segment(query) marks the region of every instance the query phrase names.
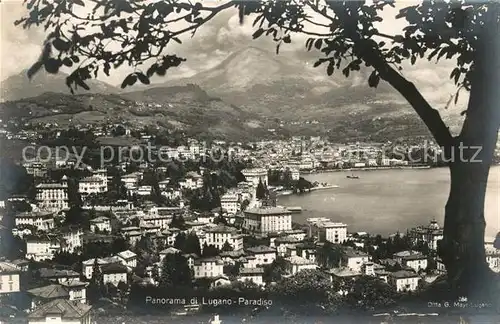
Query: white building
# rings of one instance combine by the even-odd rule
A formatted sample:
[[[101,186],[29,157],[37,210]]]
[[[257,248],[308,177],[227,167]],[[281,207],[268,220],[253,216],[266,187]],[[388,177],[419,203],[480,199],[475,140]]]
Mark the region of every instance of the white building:
[[[42,324],[46,323],[57,324],[92,324],[91,310],[91,306],[75,301],[71,301],[64,299],[56,299],[48,303],[40,306],[28,315],[28,324]]]
[[[146,196],[151,195],[152,191],[152,186],[142,186],[138,187],[135,193],[140,196]]]
[[[221,208],[226,210],[228,214],[236,214],[239,210],[240,208],[239,197],[237,194],[231,193],[225,193],[221,198]]]
[[[65,243],[61,248],[64,252],[74,253],[76,249],[77,249],[83,246],[83,230],[77,227],[66,227],[61,230],[59,234],[64,239]]]
[[[239,274],[238,281],[242,281],[243,282],[248,281],[252,282],[257,285],[261,286],[264,285],[263,276],[264,272],[264,268],[258,267],[254,268],[242,267],[239,270]]]
[[[16,215],[15,222],[15,226],[18,227],[24,225],[35,226],[37,230],[44,231],[48,231],[54,228],[55,224],[52,212],[24,212]]]
[[[310,236],[316,236],[319,241],[323,242],[328,241],[337,244],[341,244],[347,240],[347,225],[343,223],[339,223],[333,222],[329,219],[325,218],[312,218],[307,220],[310,228]]]
[[[400,266],[412,268],[414,271],[418,272],[426,269],[428,265],[428,261],[426,256],[419,252],[413,251],[403,251],[393,254],[393,259],[395,260],[402,265]]]
[[[42,183],[36,186],[36,199],[38,204],[42,209],[53,210],[61,210],[68,209],[68,188],[67,177],[64,175],[60,183]]]
[[[248,209],[244,212],[245,218],[243,224],[243,228],[248,231],[255,233],[259,233],[263,234],[268,233],[288,231],[292,229],[292,212],[283,207],[263,207],[259,208],[252,208]]]
[[[127,274],[128,270],[126,266],[120,263],[114,263],[101,266],[101,271],[103,275],[103,280],[104,284],[112,283],[114,286],[118,286],[120,282],[127,283]]]
[[[83,276],[89,280],[92,278],[93,274],[93,268],[95,263],[95,259],[90,259],[82,262],[82,272]],[[122,263],[122,259],[121,259],[117,256],[107,258],[97,259],[97,262],[101,270],[103,266],[111,264]]]
[[[200,188],[204,187],[203,186],[203,177],[199,174],[194,172],[190,172],[186,175],[185,179],[179,182],[181,189],[188,189],[192,190]]]
[[[195,260],[194,265],[194,278],[215,278],[223,275],[223,267],[224,265],[220,257],[213,257],[209,258],[204,258]]]
[[[99,176],[92,176],[90,177],[86,177],[80,180],[78,184],[78,191],[82,197],[92,194],[99,194],[107,192],[108,188],[107,187],[107,179]]]
[[[266,169],[260,168],[254,168],[252,169],[246,169],[242,170],[242,173],[246,180],[248,182],[252,183],[255,188],[260,182],[261,182],[266,185],[268,184],[268,173]]]
[[[133,189],[137,188],[138,185],[140,180],[142,177],[142,173],[140,172],[135,172],[133,173],[127,174],[121,177],[121,181],[123,182],[126,189]]]
[[[411,291],[415,291],[418,287],[419,282],[421,279],[419,275],[410,271],[402,270],[389,274],[389,283],[395,287],[398,292]]]
[[[0,296],[6,294],[15,293],[20,291],[20,270],[13,264],[5,262],[0,262]]]
[[[137,266],[137,255],[131,251],[129,250],[125,250],[127,251],[123,251],[117,254],[117,257],[121,259],[122,264],[128,267],[133,269],[134,268]]]
[[[259,265],[263,265],[270,264],[276,259],[277,255],[276,249],[266,246],[256,246],[258,247],[253,247],[246,249],[247,252],[252,255],[256,258],[256,264]]]
[[[26,259],[32,259],[36,261],[49,260],[53,260],[55,253],[61,251],[62,246],[64,246],[63,240],[46,236],[41,237],[37,237],[29,238],[26,241]]]
[[[300,173],[299,169],[295,168],[290,168],[291,179],[294,181],[298,181],[300,178]]]
[[[351,248],[346,248],[348,249],[344,250],[341,258],[341,265],[352,271],[359,273],[361,272],[364,264],[370,262],[370,257],[368,254],[361,251],[355,250]]]
[[[317,269],[317,264],[314,262],[299,256],[294,255],[284,259],[287,261],[287,269],[288,273],[294,275],[299,272],[306,269]]]
[[[106,232],[110,233],[112,229],[111,224],[111,222],[109,218],[102,216],[90,220],[90,230],[93,232],[98,232],[96,231],[102,232]]]
[[[233,227],[220,225],[206,230],[205,238],[207,245],[213,245],[219,249],[223,249],[222,248],[227,241],[235,251],[243,248],[243,236],[238,233],[237,229]]]

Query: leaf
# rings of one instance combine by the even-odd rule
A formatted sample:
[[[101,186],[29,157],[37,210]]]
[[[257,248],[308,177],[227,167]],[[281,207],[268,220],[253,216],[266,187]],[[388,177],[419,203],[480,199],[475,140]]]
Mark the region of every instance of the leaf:
[[[412,55],[411,58],[411,63],[413,66],[416,62],[417,57],[414,55]]]
[[[109,62],[105,62],[104,64],[104,68],[103,70],[106,75],[109,76],[110,66]]]
[[[322,39],[317,39],[314,44],[315,48],[319,50],[320,48],[321,50],[322,43]]]
[[[368,79],[368,83],[370,87],[375,88],[378,86],[380,79],[380,77],[376,71],[373,71],[369,77]]]
[[[56,38],[52,43],[55,48],[60,51],[65,52],[69,50],[70,48],[70,43],[68,42],[66,42],[59,38]]]
[[[455,95],[454,102],[455,106],[457,104],[459,96],[460,90],[461,89],[458,89]]]
[[[350,67],[348,66],[342,70],[342,74],[343,73],[345,77],[349,77],[350,69]]]
[[[263,34],[265,30],[263,28],[260,28],[255,32],[254,33],[252,36],[254,40],[255,39],[259,37]]]
[[[306,47],[308,51],[310,51],[314,43],[314,39],[313,38],[309,38],[306,42]]]
[[[171,38],[178,43],[181,44],[182,44],[182,42],[179,38],[175,37]]]
[[[73,62],[78,63],[80,62],[80,60],[78,56],[72,56],[71,58]]]
[[[46,71],[51,74],[57,74],[59,70],[60,64],[61,62],[58,60],[53,58],[49,58],[44,62],[44,66]]]
[[[433,50],[433,52],[430,52],[432,53],[428,56],[428,60],[431,60],[434,56],[438,55],[437,54],[440,50],[440,48],[436,48],[438,49]]]
[[[150,84],[150,80],[149,79],[145,74],[139,72],[137,73],[136,74],[136,75],[140,82],[147,85]]]
[[[137,80],[137,76],[134,74],[129,74],[123,81],[121,85],[121,87],[122,89],[128,86],[134,85]]]
[[[323,62],[320,58],[320,60],[316,61],[313,66],[315,68],[321,65],[324,61]]]
[[[286,43],[291,43],[291,39],[290,35],[287,35],[283,37],[283,42]]]
[[[85,6],[84,2],[81,0],[73,0],[73,3],[81,6]]]
[[[334,70],[334,66],[333,61],[331,61],[327,68],[327,75],[330,76],[333,74]]]
[[[62,62],[65,66],[70,67],[74,64],[73,63],[70,58],[66,57]]]
[[[40,70],[43,65],[43,63],[41,61],[37,61],[28,69],[27,74],[28,78],[30,79]]]
[[[158,64],[156,63],[152,64],[148,69],[146,73],[146,74],[148,77],[152,77],[156,71],[158,67]]]
[[[438,56],[437,57],[438,62],[439,60],[442,56],[448,52],[448,47],[443,47],[445,48],[442,48]]]
[[[80,86],[86,90],[90,90],[90,88],[84,81],[79,78],[77,78],[76,80],[75,78],[75,83]]]

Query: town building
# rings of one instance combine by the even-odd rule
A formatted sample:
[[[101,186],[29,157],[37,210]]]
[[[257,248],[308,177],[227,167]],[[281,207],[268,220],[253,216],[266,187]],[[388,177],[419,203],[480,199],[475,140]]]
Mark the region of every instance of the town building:
[[[341,266],[349,269],[355,272],[360,273],[364,264],[370,262],[370,257],[367,253],[350,248],[346,248],[343,252],[341,258]]]
[[[53,212],[43,211],[33,211],[29,212],[23,212],[16,215],[15,220],[15,227],[27,226],[31,226],[35,227],[38,231],[49,231],[53,229],[55,225]]]
[[[313,237],[317,237],[320,242],[324,242],[326,241],[337,244],[341,244],[347,240],[347,225],[343,223],[339,223],[333,222],[327,218],[311,218],[307,220],[310,230],[309,236]]]
[[[109,218],[104,216],[100,216],[98,217],[90,220],[90,230],[95,233],[96,232],[101,232],[101,233],[105,232],[110,233],[112,229],[111,224],[111,222]]]
[[[311,261],[302,257],[295,255],[285,258],[287,264],[286,268],[288,273],[292,275],[294,275],[299,272],[306,269],[317,269],[317,266],[316,262]]]
[[[206,230],[205,238],[207,245],[212,245],[216,247],[221,250],[227,241],[234,250],[238,250],[243,248],[243,235],[239,234],[236,228],[228,226],[220,225]]]
[[[36,199],[39,206],[43,209],[58,211],[59,210],[64,210],[68,209],[68,188],[67,177],[63,176],[60,183],[41,183],[36,186]]]
[[[236,214],[239,210],[240,208],[239,197],[237,194],[231,193],[226,193],[220,198],[221,200],[221,208],[227,211],[228,214]]]
[[[257,285],[261,286],[264,285],[263,276],[264,272],[264,268],[260,267],[253,268],[241,267],[239,270],[239,276],[238,281],[242,281],[243,282],[248,281],[252,282]]]
[[[256,264],[259,265],[265,265],[270,264],[276,259],[277,255],[276,249],[266,246],[262,245],[262,246],[251,247],[245,250],[249,253],[249,254],[254,256],[256,259]]]
[[[10,263],[0,261],[0,296],[7,294],[15,293],[20,291],[20,270],[14,265]]]
[[[202,188],[203,186],[203,177],[199,174],[195,172],[188,172],[188,173],[185,178],[181,181],[179,183],[181,189],[188,189],[192,190]]]
[[[133,252],[129,250],[125,250],[127,251],[123,251],[117,254],[117,257],[121,259],[122,264],[128,267],[133,269],[134,268],[137,266],[137,255]]]
[[[93,274],[93,270],[96,260],[96,259],[90,259],[82,262],[82,275],[89,280],[92,278]],[[102,267],[106,265],[113,264],[122,263],[122,258],[121,260],[118,256],[114,256],[112,257],[97,259],[97,264],[98,264],[102,272]]]
[[[415,242],[419,241],[427,243],[429,248],[434,251],[437,251],[438,242],[443,239],[443,230],[435,220],[432,220],[429,225],[425,226],[421,226],[414,229],[409,232]]]
[[[283,207],[264,207],[247,209],[244,213],[244,217],[243,228],[252,233],[259,234],[263,234],[288,231],[292,229],[292,212]]]
[[[92,176],[90,177],[86,177],[80,180],[78,184],[78,193],[84,198],[89,195],[94,194],[101,194],[107,192],[108,189],[107,184],[107,179],[102,177],[96,176]]]
[[[421,279],[419,275],[412,271],[402,270],[400,271],[394,272],[389,275],[389,283],[396,288],[396,291],[401,292],[413,291],[417,290],[419,283]]]
[[[92,323],[91,306],[82,303],[77,301],[71,301],[64,299],[56,299],[38,307],[28,315],[28,324],[40,324],[44,323],[57,324],[88,324]]]
[[[223,268],[224,264],[220,257],[212,257],[208,258],[202,258],[194,261],[194,279],[203,278],[215,278],[223,276]]]
[[[259,182],[261,182],[265,185],[269,184],[268,183],[268,173],[266,169],[260,168],[254,168],[250,169],[246,169],[242,170],[242,173],[246,180],[248,182],[252,183],[253,186],[256,187],[258,186]]]
[[[51,236],[46,235],[42,236],[37,236],[31,237],[26,239],[26,252],[25,259],[32,259],[35,261],[52,260],[56,252],[59,252],[65,244],[64,240]]]
[[[408,251],[402,251],[394,254],[393,259],[397,261],[400,265],[404,267],[411,268],[417,272],[425,270],[427,268],[428,262],[427,257],[421,253],[414,251],[410,250]]]
[[[112,263],[101,266],[101,271],[103,275],[103,280],[104,284],[112,283],[114,286],[118,286],[120,282],[127,284],[127,276],[128,270],[126,266],[120,263]]]

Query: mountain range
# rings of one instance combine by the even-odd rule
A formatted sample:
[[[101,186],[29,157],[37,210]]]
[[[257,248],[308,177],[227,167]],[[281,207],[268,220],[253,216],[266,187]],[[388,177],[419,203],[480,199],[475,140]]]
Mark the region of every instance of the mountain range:
[[[4,118],[16,111],[15,115],[27,107],[37,107],[30,113],[26,111],[24,115],[47,121],[53,120],[77,122],[127,121],[133,123],[155,124],[161,127],[173,127],[189,129],[219,137],[246,135],[252,137],[268,134],[267,128],[279,129],[282,133],[311,135],[329,133],[335,140],[356,139],[387,140],[395,137],[428,136],[427,129],[408,105],[390,86],[382,82],[376,90],[367,86],[368,71],[362,70],[349,78],[344,77],[338,70],[329,78],[324,71],[318,71],[306,64],[292,59],[284,59],[259,48],[249,47],[232,53],[218,65],[188,78],[172,80],[146,87],[132,87],[127,93],[96,79],[88,83],[92,91],[83,94],[69,95],[64,80],[65,74],[49,75],[42,73],[28,82],[25,72],[2,81],[2,98],[9,101],[2,104],[2,114]]]

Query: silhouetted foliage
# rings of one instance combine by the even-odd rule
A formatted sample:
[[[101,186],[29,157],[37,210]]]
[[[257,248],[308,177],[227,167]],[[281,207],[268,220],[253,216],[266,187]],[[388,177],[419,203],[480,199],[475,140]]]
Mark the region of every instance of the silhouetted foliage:
[[[27,28],[41,24],[46,26],[48,36],[39,59],[27,72],[30,78],[43,67],[49,73],[57,73],[62,66],[73,68],[66,82],[72,91],[77,87],[89,88],[85,81],[101,74],[109,75],[111,70],[126,64],[138,67],[122,81],[122,88],[138,83],[149,84],[152,76],[164,76],[168,69],[179,66],[185,59],[165,51],[170,43],[180,43],[183,36],[190,35],[221,12],[234,8],[239,10],[240,24],[249,16],[255,17],[253,39],[268,35],[277,43],[276,51],[290,43],[297,34],[309,36],[305,44],[308,50],[318,51],[319,57],[314,66],[325,66],[328,76],[339,70],[347,77],[363,65],[372,70],[367,81],[370,87],[377,87],[381,81],[385,81],[404,97],[426,125],[447,156],[464,153],[461,159],[456,158],[450,163],[451,189],[445,212],[444,238],[438,249],[458,293],[480,292],[489,285],[478,287],[479,283],[487,282],[492,275],[486,262],[484,243],[484,215],[485,185],[496,144],[500,122],[500,110],[498,106],[498,85],[500,81],[500,38],[498,34],[500,19],[499,2],[453,1],[427,1],[401,9],[396,17],[408,24],[400,34],[390,35],[380,32],[376,25],[383,20],[382,10],[395,6],[393,2],[335,1],[230,1],[211,6],[199,3],[152,1],[109,1],[91,0],[59,3],[55,0],[27,2],[29,13],[15,23]],[[400,70],[407,64],[415,64],[420,60],[439,60],[444,58],[457,60],[450,77],[457,86],[455,102],[462,88],[470,93],[468,108],[464,112],[465,120],[460,134],[453,136],[439,114]],[[205,208],[221,197],[215,185],[211,190],[205,190],[201,196],[208,199],[196,208]],[[87,14],[76,14],[74,8],[85,5]],[[175,28],[172,20],[184,22],[186,27]],[[95,27],[83,36],[79,30],[89,30],[88,23]],[[478,155],[473,147],[483,147]],[[483,163],[468,163],[474,158]],[[110,43],[123,45],[111,47]],[[78,17],[76,21],[67,17]]]

